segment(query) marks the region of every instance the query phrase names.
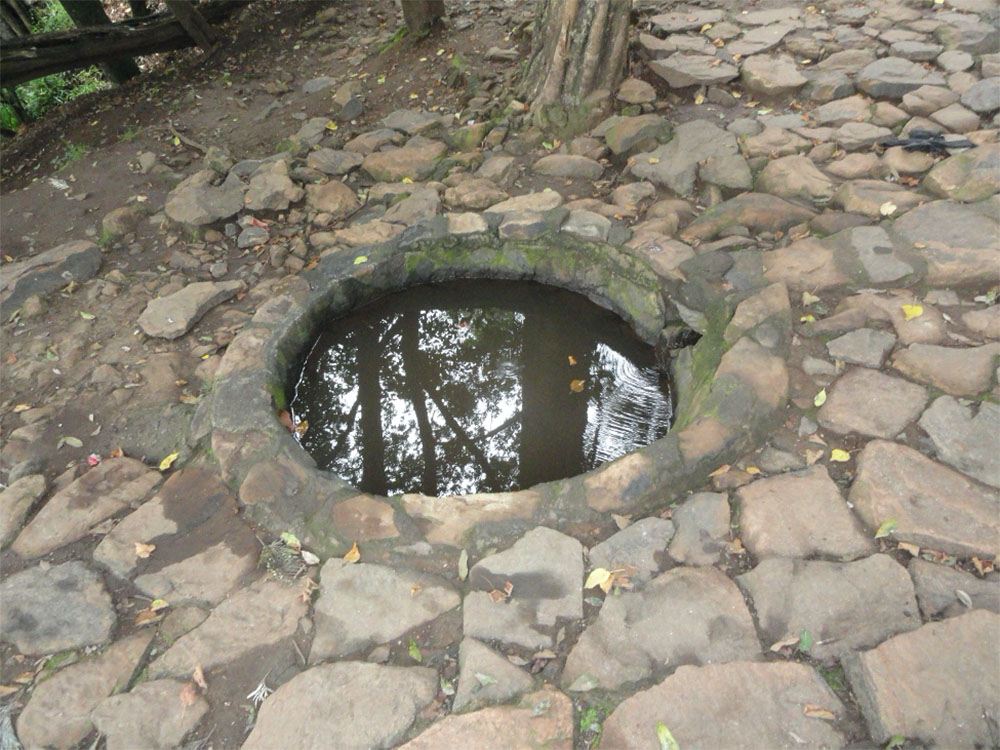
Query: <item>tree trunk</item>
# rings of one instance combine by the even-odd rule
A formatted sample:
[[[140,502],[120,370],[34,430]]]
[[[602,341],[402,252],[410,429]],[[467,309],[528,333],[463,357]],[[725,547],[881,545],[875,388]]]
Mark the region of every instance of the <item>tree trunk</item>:
[[[613,90],[624,76],[632,0],[538,0],[531,51],[521,89],[521,95],[532,104],[534,110],[558,103],[567,110],[578,108],[588,96],[599,90]]]
[[[166,0],[166,5],[198,46],[207,54],[213,49],[217,36],[212,28],[201,14],[189,0]]]
[[[410,34],[416,34],[423,31],[445,15],[444,0],[400,0],[405,24]]]
[[[11,38],[29,35],[31,31],[33,16],[32,10],[25,0],[0,0],[0,31],[5,41]]]
[[[100,0],[60,0],[61,4],[75,24],[81,28],[96,26],[110,25],[111,21],[106,12]],[[133,77],[139,75],[140,71],[134,60],[126,58],[118,58],[102,63],[101,68],[109,79],[116,84],[121,84]]]

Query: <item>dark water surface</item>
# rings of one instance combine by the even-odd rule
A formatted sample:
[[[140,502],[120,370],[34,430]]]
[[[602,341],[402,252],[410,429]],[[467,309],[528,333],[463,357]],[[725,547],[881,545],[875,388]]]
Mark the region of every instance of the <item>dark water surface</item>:
[[[298,440],[319,464],[366,492],[387,495],[409,492],[443,495],[515,490],[581,473],[663,437],[673,417],[669,383],[654,365],[654,353],[620,318],[577,294],[529,282],[465,281],[417,287],[382,298],[345,317],[329,321],[306,359],[291,407],[294,419],[309,424]]]

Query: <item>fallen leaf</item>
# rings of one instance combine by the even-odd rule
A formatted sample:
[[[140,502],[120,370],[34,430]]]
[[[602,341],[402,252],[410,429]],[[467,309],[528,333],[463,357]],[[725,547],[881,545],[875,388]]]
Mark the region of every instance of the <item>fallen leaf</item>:
[[[575,379],[570,381],[570,385],[569,386],[571,391],[578,393],[583,391],[586,381],[582,379]]]
[[[491,684],[496,684],[497,682],[496,678],[491,675],[479,672],[475,672],[474,675],[476,679],[479,683],[481,687],[484,687]]]
[[[455,694],[455,687],[449,682],[445,678],[441,677],[439,682],[441,691],[445,696],[451,696]]]
[[[920,547],[917,545],[905,542],[899,542],[897,545],[898,548],[909,553],[911,556],[915,557],[919,556],[920,551]]]
[[[813,400],[814,406],[820,407],[826,402],[827,398],[827,394],[825,388],[819,391],[815,396]]]
[[[821,301],[819,297],[808,292],[803,291],[802,296],[802,304],[805,306],[811,305]]]
[[[161,471],[165,471],[170,468],[179,456],[179,452],[174,452],[162,459],[157,468]]]
[[[567,359],[570,366],[573,366],[577,364],[577,360],[572,355],[568,355]]]
[[[737,537],[726,543],[726,552],[733,555],[740,555],[745,553],[745,549],[740,538]]]
[[[508,598],[512,595],[512,592],[514,587],[512,581],[506,581],[504,585],[503,590],[505,594]]]
[[[966,608],[971,609],[974,607],[972,599],[968,593],[960,589],[956,589],[955,592],[957,598]]]
[[[816,463],[824,454],[824,450],[814,450],[806,449],[805,454],[808,465],[812,465]]]
[[[459,579],[463,581],[466,580],[469,571],[468,566],[468,553],[466,549],[462,549],[458,558],[457,569]]]
[[[412,598],[418,595],[421,590],[422,592],[423,586],[418,584],[411,584],[410,591],[411,598]]]
[[[880,525],[875,534],[874,537],[876,539],[888,537],[890,533],[896,529],[898,525],[897,520],[886,520]]]
[[[199,687],[203,690],[207,690],[208,686],[206,681],[202,667],[197,664],[192,673],[192,678],[197,685]]]
[[[761,473],[761,469],[759,467],[750,465],[752,466],[747,466],[745,470],[747,474],[753,475],[757,475]]]
[[[903,312],[905,321],[908,321],[920,316],[923,314],[923,307],[918,304],[905,304],[901,306]]]
[[[887,201],[880,205],[879,210],[881,215],[886,216],[890,216],[896,212],[899,207],[891,201]]]
[[[612,576],[611,572],[604,568],[598,567],[591,571],[586,580],[584,587],[586,589],[597,587],[604,583],[606,581]]]
[[[800,317],[800,322],[805,323],[815,322],[817,320],[813,314],[808,314]]]
[[[297,435],[301,436],[305,434],[308,429],[309,425],[308,421],[304,420],[300,420],[295,426],[294,430]]]
[[[622,530],[628,526],[632,523],[631,518],[628,516],[611,513],[612,518],[619,530]]]
[[[409,177],[403,177],[401,181],[401,182],[405,184],[409,184],[413,183],[413,179]]]
[[[659,163],[660,159],[656,157],[652,157],[648,158],[648,163],[652,164],[656,164]]]
[[[354,265],[358,265],[364,263],[368,260],[367,256],[363,255],[360,255],[355,258],[353,263]]]
[[[15,405],[13,409],[13,413],[18,413],[29,410],[31,407],[30,405],[25,403]]]
[[[186,404],[194,404],[198,402],[198,397],[191,394],[183,393],[179,395],[179,401]]]
[[[408,650],[409,656],[414,660],[418,662],[422,662],[422,655],[420,650],[415,640],[411,637],[409,641],[409,645]]]
[[[357,542],[355,541],[350,549],[343,557],[344,560],[349,563],[355,563],[359,561],[361,556],[358,546]]]
[[[319,557],[313,553],[305,550],[302,550],[300,553],[304,563],[309,566],[318,565],[320,561]]]
[[[35,677],[35,671],[26,671],[18,674],[13,678],[13,681],[20,684],[26,685],[33,684]]]
[[[156,548],[156,545],[139,542],[134,542],[134,548],[136,557],[144,559],[147,559]]]
[[[493,603],[497,603],[506,599],[506,595],[498,589],[494,589],[488,592],[488,594]]]
[[[680,750],[680,746],[666,725],[662,722],[658,722],[656,727],[658,740],[660,745],[660,750]]]
[[[617,575],[615,571],[610,571],[608,577],[599,584],[598,584],[602,591],[606,594],[610,591],[614,584],[616,580]]]
[[[289,547],[295,550],[301,550],[301,543],[297,536],[290,532],[286,531],[280,534],[280,539]]]
[[[4,697],[12,694],[19,691],[21,688],[17,686],[7,685],[0,685],[0,697]]]
[[[159,611],[167,608],[170,606],[168,602],[161,598],[156,598],[151,601],[149,607],[153,611]]]
[[[708,478],[713,478],[722,475],[726,473],[730,470],[731,466],[728,464],[724,464],[708,474]]]
[[[705,100],[705,98],[703,94],[699,93],[694,97],[694,103],[697,105],[703,104]]]
[[[324,127],[328,130],[332,131],[336,131],[338,128],[338,124],[331,120],[328,120]]]
[[[809,630],[803,630],[800,635],[797,646],[797,650],[801,652],[806,652],[811,648],[814,642]]]
[[[994,561],[986,560],[982,560],[976,556],[972,556],[971,561],[979,573],[981,575],[985,575],[995,569],[995,565]]]
[[[80,317],[85,320],[93,320],[97,317],[93,314],[85,311],[80,311]]]
[[[832,711],[813,704],[806,704],[803,710],[804,715],[810,718],[817,718],[832,721],[836,719],[836,715]]]
[[[194,683],[188,682],[180,689],[179,696],[182,706],[187,707],[192,706],[197,699],[197,689]]]
[[[75,448],[81,448],[83,444],[81,440],[73,436],[66,436],[60,439],[64,444],[65,444]]]
[[[846,451],[842,449],[836,448],[831,451],[830,456],[830,460],[834,462],[846,462],[850,460],[850,454]]]

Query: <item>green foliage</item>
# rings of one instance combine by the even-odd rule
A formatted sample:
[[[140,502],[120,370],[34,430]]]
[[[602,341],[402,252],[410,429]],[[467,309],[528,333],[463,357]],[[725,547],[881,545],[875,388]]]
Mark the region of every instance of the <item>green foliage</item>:
[[[54,107],[82,95],[104,88],[108,85],[98,67],[92,66],[86,69],[55,74],[33,80],[16,87],[16,92],[26,113],[30,118],[35,119]],[[31,33],[37,34],[71,29],[75,26],[58,0],[44,0],[35,6],[37,19]],[[0,104],[0,125],[9,130],[16,130],[21,123],[19,117],[7,102]]]
[[[72,141],[64,140],[65,147],[64,152],[52,161],[57,170],[61,170],[82,158],[88,151],[88,147],[84,144],[73,143]]]

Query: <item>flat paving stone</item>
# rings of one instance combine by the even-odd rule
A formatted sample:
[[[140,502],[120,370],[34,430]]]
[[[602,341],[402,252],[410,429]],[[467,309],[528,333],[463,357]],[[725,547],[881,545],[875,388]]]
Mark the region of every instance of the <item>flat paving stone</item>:
[[[680,232],[680,239],[688,243],[698,240],[705,241],[716,237],[725,230],[739,226],[744,227],[752,233],[785,231],[795,225],[809,220],[815,215],[813,211],[791,203],[776,196],[759,193],[747,193],[715,205]]]
[[[679,195],[687,195],[692,192],[701,163],[710,159],[738,155],[738,146],[734,136],[722,130],[715,124],[704,119],[678,125],[672,139],[650,152],[637,154],[631,170],[636,177],[667,187]]]
[[[919,424],[930,437],[939,459],[966,474],[990,486],[1000,488],[1000,453],[997,449],[997,438],[1000,434],[1000,405],[988,402],[965,406],[951,396],[941,396],[933,402],[920,418]]]
[[[814,560],[766,559],[750,572],[737,577],[737,581],[753,600],[761,635],[765,646],[797,637],[808,630],[814,642],[808,653],[815,659],[841,657],[848,652],[877,644],[890,636],[920,627],[921,620],[912,582],[905,568],[886,555],[877,554],[857,561],[844,563]]]
[[[877,546],[859,524],[824,466],[815,465],[803,471],[758,480],[740,488],[736,494],[739,505],[740,530],[743,543],[756,559],[771,557],[805,558],[817,556],[828,556],[843,559],[852,559],[873,553]]]
[[[798,155],[790,155],[770,161],[758,175],[756,186],[757,190],[786,198],[795,198],[813,201],[828,201],[836,190],[833,181],[825,175],[806,157]]]
[[[360,167],[375,180],[393,182],[406,179],[421,180],[430,176],[438,162],[448,150],[444,143],[432,142],[426,145],[411,146],[385,151],[379,151],[368,154]]]
[[[367,563],[350,564],[333,557],[325,563],[320,573],[320,595],[314,606],[315,634],[309,660],[315,663],[330,657],[340,657],[364,648],[387,642],[459,605],[460,597],[444,579],[405,570],[396,570],[387,566]],[[412,587],[419,587],[415,595]]]
[[[899,635],[869,651],[847,657],[843,666],[874,740],[881,744],[897,734],[928,746],[955,747],[988,747],[996,744],[996,724],[992,717],[1000,716],[1000,672],[997,668],[996,635],[1000,628],[1000,614],[978,610],[940,622],[931,622],[912,632]]]
[[[91,711],[106,697],[125,688],[137,667],[154,634],[150,629],[114,643],[103,654],[68,666],[36,685],[26,706],[17,719],[17,734],[22,743],[30,747],[47,747],[70,748],[85,738],[92,728]]]
[[[611,750],[657,747],[657,725],[661,722],[667,727],[680,747],[727,748],[788,748],[802,746],[834,748],[846,747],[847,741],[840,725],[845,713],[844,706],[817,672],[805,665],[794,663],[762,663],[742,661],[701,666],[683,666],[661,683],[625,699],[604,722],[600,746]],[[806,712],[807,707],[826,709],[836,716],[833,722],[810,718]]]
[[[151,750],[168,750],[179,746],[187,734],[194,729],[209,710],[209,704],[202,696],[196,695],[192,703],[186,706],[182,701],[180,693],[185,683],[177,680],[167,679],[141,683],[128,693],[114,695],[103,700],[94,710],[91,715],[93,723],[104,737],[108,750],[134,750],[139,747]]]
[[[846,434],[854,432],[875,437],[893,437],[918,418],[927,401],[928,395],[925,389],[918,385],[866,368],[855,367],[849,370],[837,380],[817,415],[821,425],[840,434]]]
[[[651,70],[666,81],[671,88],[685,88],[691,86],[705,86],[725,83],[739,77],[739,70],[734,66],[724,62],[719,65],[717,57],[703,54],[695,54],[684,52],[677,52],[669,57],[659,60],[652,60],[649,64]]]
[[[775,97],[793,93],[806,84],[809,80],[800,73],[794,60],[786,56],[773,56],[757,55],[744,61],[741,70],[741,78],[744,86],[750,91],[762,97]]]
[[[533,164],[532,171],[543,175],[568,178],[575,178],[594,181],[599,178],[604,169],[602,165],[596,161],[584,156],[565,154],[551,154],[540,159]]]
[[[711,565],[718,561],[720,555],[725,547],[731,532],[730,521],[730,509],[728,496],[724,493],[698,492],[685,499],[673,513],[672,520],[677,530],[669,546],[669,556],[679,563],[690,565]]]
[[[940,72],[927,70],[918,63],[899,57],[890,56],[872,62],[859,71],[856,78],[857,87],[874,98],[900,99],[907,93],[925,85],[940,86],[945,84],[944,76]]]
[[[44,475],[38,474],[31,474],[17,479],[9,484],[0,494],[0,548],[4,547],[13,539],[20,529],[24,519],[37,502],[46,494],[48,483]]]
[[[704,663],[754,659],[760,655],[760,647],[750,614],[738,589],[724,574],[711,567],[693,568],[679,567],[666,572],[654,579],[640,592],[606,597],[596,621],[586,629],[568,655],[561,684],[574,690],[587,686],[614,689],[655,676],[661,670],[670,668],[679,663]]]
[[[33,567],[10,576],[0,584],[0,640],[13,644],[23,654],[48,654],[103,643],[108,640],[117,618],[109,595],[100,576],[80,561],[71,561],[58,565]]]
[[[1000,552],[1000,521],[997,510],[1000,505],[1000,492],[986,488],[954,470],[934,461],[908,446],[875,439],[866,445],[859,457],[857,472],[849,493],[849,500],[868,528],[874,530],[887,521],[895,521],[892,538],[927,548],[961,556],[991,557]]]
[[[436,722],[412,740],[401,746],[398,750],[437,750],[441,748],[474,748],[478,750],[506,750],[510,748],[550,748],[554,750],[570,750],[573,746],[574,726],[572,701],[560,691],[549,687],[522,697],[517,705],[491,707],[461,715],[450,715]]]
[[[139,317],[138,324],[148,336],[170,339],[175,339],[187,333],[202,316],[211,309],[236,295],[243,287],[243,283],[238,281],[226,281],[222,282],[195,282],[172,294],[150,301]]]
[[[590,567],[601,567],[610,570],[624,566],[635,567],[636,573],[630,578],[635,586],[642,586],[659,571],[662,558],[674,535],[675,527],[671,520],[653,517],[638,520],[592,548],[589,553]]]
[[[280,687],[261,705],[254,728],[242,746],[243,750],[268,750],[287,746],[292,735],[295,748],[322,750],[338,748],[363,750],[396,746],[422,709],[433,700],[438,690],[438,675],[434,670],[423,667],[397,667],[358,662],[340,662],[314,667],[302,672]]]
[[[22,306],[27,298],[34,295],[42,297],[75,281],[81,284],[95,275],[101,267],[102,257],[100,248],[91,241],[72,241],[17,261],[4,264],[0,270],[0,314],[6,317]]]
[[[1000,191],[1000,144],[993,143],[984,145],[952,156],[936,164],[925,176],[922,184],[925,190],[934,196],[967,203],[981,201]]]
[[[582,617],[583,549],[578,541],[552,529],[537,527],[523,536],[509,549],[482,559],[471,568],[469,576],[470,593],[466,595],[463,606],[464,634],[482,640],[497,640],[530,648],[552,647],[555,625],[559,619],[578,619]],[[497,602],[492,600],[488,592],[495,590],[502,591],[508,581],[513,587],[509,598]]]
[[[957,396],[976,395],[989,390],[995,377],[996,369],[996,359],[1000,354],[1000,344],[994,343],[976,347],[949,347],[920,344],[913,344],[895,354],[892,361],[893,367],[911,378]]]
[[[947,335],[948,327],[940,311],[934,306],[926,302],[921,305],[923,313],[908,320],[903,305],[911,305],[918,301],[911,292],[897,292],[886,295],[865,292],[842,299],[835,311],[835,315],[852,310],[864,311],[866,321],[891,322],[899,344],[906,345],[917,343],[937,344],[948,339]]]
[[[513,664],[507,659],[473,638],[464,638],[459,645],[459,680],[452,707],[454,712],[485,706],[490,704],[507,702],[514,697],[531,690],[534,686],[534,680],[527,672]]]
[[[993,576],[985,580],[956,568],[915,557],[909,562],[908,569],[913,581],[918,603],[925,618],[936,619],[964,614],[971,609],[986,609],[1000,614],[1000,578]],[[968,602],[962,602],[962,593],[968,597]]]
[[[895,345],[897,337],[888,332],[870,328],[863,328],[859,330],[849,332],[830,341],[826,345],[829,356],[851,364],[856,364],[871,368],[877,369],[881,367],[887,355]]]

